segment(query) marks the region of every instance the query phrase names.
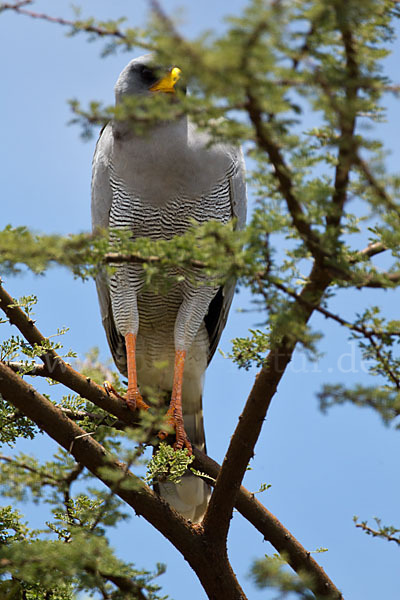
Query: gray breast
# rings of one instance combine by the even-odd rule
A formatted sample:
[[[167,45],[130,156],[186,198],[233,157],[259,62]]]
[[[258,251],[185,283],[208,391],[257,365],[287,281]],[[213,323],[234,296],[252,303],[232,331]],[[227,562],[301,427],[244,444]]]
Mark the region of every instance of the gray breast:
[[[110,182],[113,194],[113,200],[111,208],[109,224],[111,228],[122,229],[127,228],[131,231],[134,238],[143,236],[155,239],[169,239],[175,235],[181,235],[187,230],[193,218],[199,223],[203,223],[212,219],[224,223],[232,219],[232,213],[229,178],[233,175],[235,166],[233,163],[228,172],[212,185],[208,191],[196,197],[186,191],[182,185],[168,198],[164,198],[163,202],[159,204],[151,203],[140,195],[137,189],[119,177],[112,165],[110,171]]]

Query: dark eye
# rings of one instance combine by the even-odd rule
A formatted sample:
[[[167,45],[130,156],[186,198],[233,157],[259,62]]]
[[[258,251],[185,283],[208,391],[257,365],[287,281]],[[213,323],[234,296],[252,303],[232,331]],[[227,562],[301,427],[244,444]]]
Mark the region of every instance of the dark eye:
[[[157,77],[154,71],[150,68],[144,65],[142,65],[140,70],[140,74],[142,79],[145,83],[150,85],[151,84],[155,83],[157,81]]]

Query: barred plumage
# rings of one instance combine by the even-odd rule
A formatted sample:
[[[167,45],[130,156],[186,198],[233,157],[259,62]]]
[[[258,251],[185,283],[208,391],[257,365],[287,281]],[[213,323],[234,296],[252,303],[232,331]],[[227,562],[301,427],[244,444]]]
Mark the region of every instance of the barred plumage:
[[[223,144],[210,145],[206,134],[198,132],[193,124],[184,118],[155,126],[147,137],[133,135],[128,123],[114,122],[105,128],[97,145],[93,163],[92,206],[93,226],[129,230],[133,238],[145,236],[154,239],[167,239],[184,233],[194,220],[201,224],[212,219],[226,224],[234,217],[238,228],[244,225],[246,206],[243,157],[239,149]],[[169,392],[174,389],[177,352],[184,357],[182,396],[183,415],[186,432],[194,446],[205,449],[202,409],[202,392],[205,369],[214,352],[225,323],[234,292],[234,281],[219,289],[199,270],[191,270],[181,282],[175,276],[179,271],[171,268],[171,284],[164,295],[143,287],[142,269],[140,265],[124,264],[117,266],[109,281],[103,273],[98,277],[97,286],[104,325],[116,365],[123,374],[127,374],[126,336],[133,335],[136,343],[135,366],[139,387],[151,386]],[[200,479],[188,474],[178,486],[168,483],[159,483],[159,492],[182,514],[193,521],[200,521],[206,507],[210,491],[208,486]],[[151,65],[152,56],[133,60],[122,72],[116,86],[117,103],[126,94],[150,93],[148,85],[140,79],[141,64]]]

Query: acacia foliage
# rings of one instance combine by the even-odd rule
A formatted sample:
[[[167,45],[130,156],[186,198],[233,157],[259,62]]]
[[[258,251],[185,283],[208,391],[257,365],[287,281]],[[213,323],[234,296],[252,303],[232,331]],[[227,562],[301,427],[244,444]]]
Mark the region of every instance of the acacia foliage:
[[[115,109],[94,101],[85,109],[76,99],[71,104],[74,122],[81,125],[84,136],[111,118],[127,120],[141,133],[153,122],[188,114],[199,128],[207,130],[215,141],[225,140],[244,144],[252,165],[247,174],[256,203],[244,233],[212,223],[191,229],[183,236],[168,242],[132,241],[124,231],[111,242],[106,235],[53,236],[7,227],[0,233],[1,267],[6,275],[24,267],[42,273],[52,264],[64,265],[83,277],[93,276],[102,265],[119,260],[141,262],[149,285],[169,285],[163,274],[172,265],[181,267],[180,277],[193,265],[222,282],[233,276],[249,289],[262,316],[260,327],[235,339],[230,356],[243,369],[255,364],[260,368],[259,388],[250,391],[264,415],[297,344],[302,344],[312,356],[317,354],[319,336],[307,323],[315,310],[348,330],[349,336],[357,341],[375,380],[351,389],[340,386],[325,386],[320,394],[322,408],[348,401],[377,410],[388,423],[399,415],[400,364],[398,354],[400,323],[381,315],[378,307],[363,305],[357,315],[337,315],[329,309],[330,298],[348,288],[395,289],[400,281],[399,249],[400,176],[386,173],[382,143],[365,134],[364,124],[377,122],[384,117],[385,94],[397,91],[381,70],[394,36],[393,23],[400,10],[392,0],[339,0],[279,1],[251,0],[241,16],[229,19],[225,34],[209,33],[191,41],[182,36],[156,2],[147,30],[125,25],[124,20],[105,22],[78,19],[68,25],[72,32],[107,38],[105,53],[136,47],[155,51],[160,64],[179,64],[193,93],[187,96],[178,92],[179,103],[172,103],[165,97],[130,99]],[[39,501],[48,490],[55,517],[42,532],[30,532],[9,508],[3,513],[4,572],[12,575],[1,583],[9,598],[71,598],[78,590],[93,590],[109,598],[157,597],[152,575],[117,561],[103,537],[106,528],[124,517],[114,493],[93,489],[93,476],[76,465],[68,451],[63,451],[45,466],[26,456],[2,459],[3,493],[19,500],[27,490]],[[122,455],[130,469],[140,468],[141,449],[127,450],[133,434],[121,433],[112,417],[84,398],[69,392],[56,404],[109,452]],[[284,593],[293,590],[306,599],[316,588],[309,573],[296,569],[303,579],[291,579],[276,561],[264,560],[252,566],[257,585],[275,585]],[[0,359],[21,373],[27,373],[56,346],[13,337],[3,342]],[[4,391],[1,413],[3,443],[38,434],[31,420],[12,405],[12,400]],[[148,441],[155,426],[151,419],[134,437],[139,444]],[[70,487],[76,479],[83,479],[88,486],[84,494],[71,495]],[[382,273],[374,264],[375,255],[386,252],[388,268]],[[371,529],[363,522],[366,532],[388,538],[397,528]],[[26,544],[35,545],[35,560],[26,562]],[[18,303],[30,318],[28,298]],[[44,555],[53,566],[53,570],[43,568]],[[227,474],[240,482],[244,473]],[[107,471],[108,482],[121,476]],[[227,503],[223,523],[234,503]],[[97,365],[94,380],[105,370]],[[210,519],[216,511],[211,502]],[[292,567],[293,561],[280,551]],[[78,566],[77,549],[82,549]]]

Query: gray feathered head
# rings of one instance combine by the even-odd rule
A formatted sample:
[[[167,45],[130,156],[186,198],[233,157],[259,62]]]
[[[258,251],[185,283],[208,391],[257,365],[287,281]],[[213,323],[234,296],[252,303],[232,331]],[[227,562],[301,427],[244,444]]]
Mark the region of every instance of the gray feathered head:
[[[174,93],[174,87],[181,75],[181,71],[178,67],[174,66],[167,70],[154,64],[154,55],[150,53],[130,61],[120,74],[115,87],[116,102],[119,103],[123,96],[148,94],[152,92],[159,92]]]

